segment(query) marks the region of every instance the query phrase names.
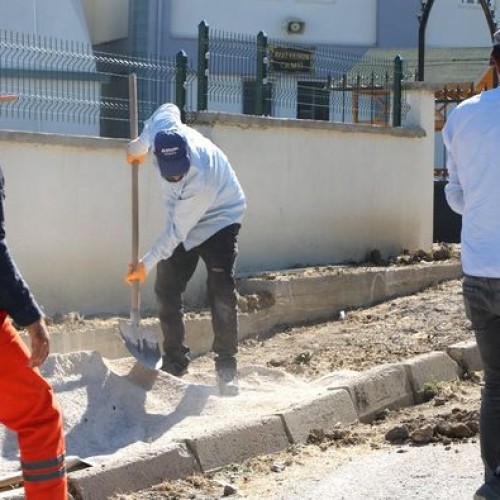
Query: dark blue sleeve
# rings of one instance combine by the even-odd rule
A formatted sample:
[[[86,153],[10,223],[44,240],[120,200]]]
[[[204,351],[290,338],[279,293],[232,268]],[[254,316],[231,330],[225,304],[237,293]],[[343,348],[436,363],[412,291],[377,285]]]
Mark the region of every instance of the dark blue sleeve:
[[[30,292],[28,287],[12,259],[7,245],[5,231],[4,206],[5,191],[3,174],[0,167],[0,310],[5,310],[17,324],[21,326],[27,326],[40,319],[41,315],[40,309]]]

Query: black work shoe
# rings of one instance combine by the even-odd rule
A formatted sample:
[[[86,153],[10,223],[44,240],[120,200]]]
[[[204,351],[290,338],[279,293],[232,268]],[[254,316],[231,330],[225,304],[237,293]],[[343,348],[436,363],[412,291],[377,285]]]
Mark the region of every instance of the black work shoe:
[[[476,492],[474,496],[474,500],[500,500],[500,477],[494,474],[490,479],[485,482]]]
[[[239,393],[239,385],[238,376],[236,368],[223,368],[217,370],[217,381],[220,395],[230,397],[237,396]]]
[[[181,377],[187,373],[188,369],[188,362],[182,362],[176,361],[166,356],[162,356],[162,365],[160,369],[165,372],[170,374],[176,377]]]

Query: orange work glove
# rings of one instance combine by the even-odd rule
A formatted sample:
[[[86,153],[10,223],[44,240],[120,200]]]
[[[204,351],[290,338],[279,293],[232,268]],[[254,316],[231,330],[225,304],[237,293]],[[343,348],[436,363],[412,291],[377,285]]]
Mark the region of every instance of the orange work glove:
[[[127,146],[127,161],[130,165],[134,162],[138,162],[140,164],[144,163],[147,156],[148,150],[138,139],[136,139],[129,142]]]
[[[134,268],[134,264],[130,263],[129,266],[129,270],[125,278],[125,282],[131,285],[133,281],[139,281],[140,284],[144,284],[146,280],[147,274],[146,269],[143,263],[140,261],[137,265],[137,268]]]
[[[137,162],[140,164],[144,163],[145,160],[147,156],[147,154],[139,155],[135,155],[131,153],[127,153],[127,162],[130,164],[134,163],[132,162]]]

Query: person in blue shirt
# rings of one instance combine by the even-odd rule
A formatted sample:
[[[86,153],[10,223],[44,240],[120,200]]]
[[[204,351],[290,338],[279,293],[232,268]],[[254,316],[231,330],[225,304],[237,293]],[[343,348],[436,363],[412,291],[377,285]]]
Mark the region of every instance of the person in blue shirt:
[[[50,386],[37,369],[45,360],[49,353],[49,337],[47,327],[40,309],[10,254],[6,238],[4,211],[5,186],[3,173],[0,167],[0,422],[18,435],[24,486],[26,498],[44,500],[67,500],[67,481],[65,465],[65,442],[63,434],[62,415]],[[22,340],[11,320],[21,327],[26,328],[31,342],[31,354]]]
[[[164,338],[162,370],[176,376],[186,373],[189,362],[189,350],[184,344],[185,333],[183,315],[182,296],[200,258],[204,261],[207,271],[207,287],[214,333],[213,350],[216,354],[215,365],[220,393],[226,396],[236,396],[239,391],[236,356],[238,348],[237,298],[234,275],[235,263],[238,252],[237,240],[246,205],[244,192],[225,154],[212,142],[194,129],[182,124],[179,107],[169,103],[159,107],[146,122],[139,137],[128,145],[127,160],[143,162],[149,150],[153,151],[166,212],[166,219],[163,230],[149,250],[140,260],[137,268],[131,267],[126,278],[129,283],[135,280],[144,282],[149,272],[156,266],[155,292],[157,297],[159,317]]]
[[[464,101],[452,111],[443,130],[443,140],[447,149],[447,165],[449,181],[445,189],[447,200],[451,208],[462,216],[461,253],[463,272],[463,293],[466,312],[474,329],[478,348],[483,365],[485,382],[480,412],[480,433],[481,453],[485,470],[485,482],[475,493],[474,500],[500,499],[500,87],[483,92]],[[500,30],[495,33],[491,57],[491,63],[500,77]]]

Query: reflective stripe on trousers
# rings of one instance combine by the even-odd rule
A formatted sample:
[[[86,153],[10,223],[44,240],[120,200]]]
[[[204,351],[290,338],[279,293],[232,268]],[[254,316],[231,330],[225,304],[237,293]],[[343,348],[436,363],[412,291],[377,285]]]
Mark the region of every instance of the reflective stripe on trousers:
[[[67,500],[67,482],[64,459],[65,447],[61,413],[50,386],[37,369],[33,369],[28,366],[29,352],[19,335],[3,312],[0,311],[0,422],[17,434],[24,480],[24,487],[27,500]]]

